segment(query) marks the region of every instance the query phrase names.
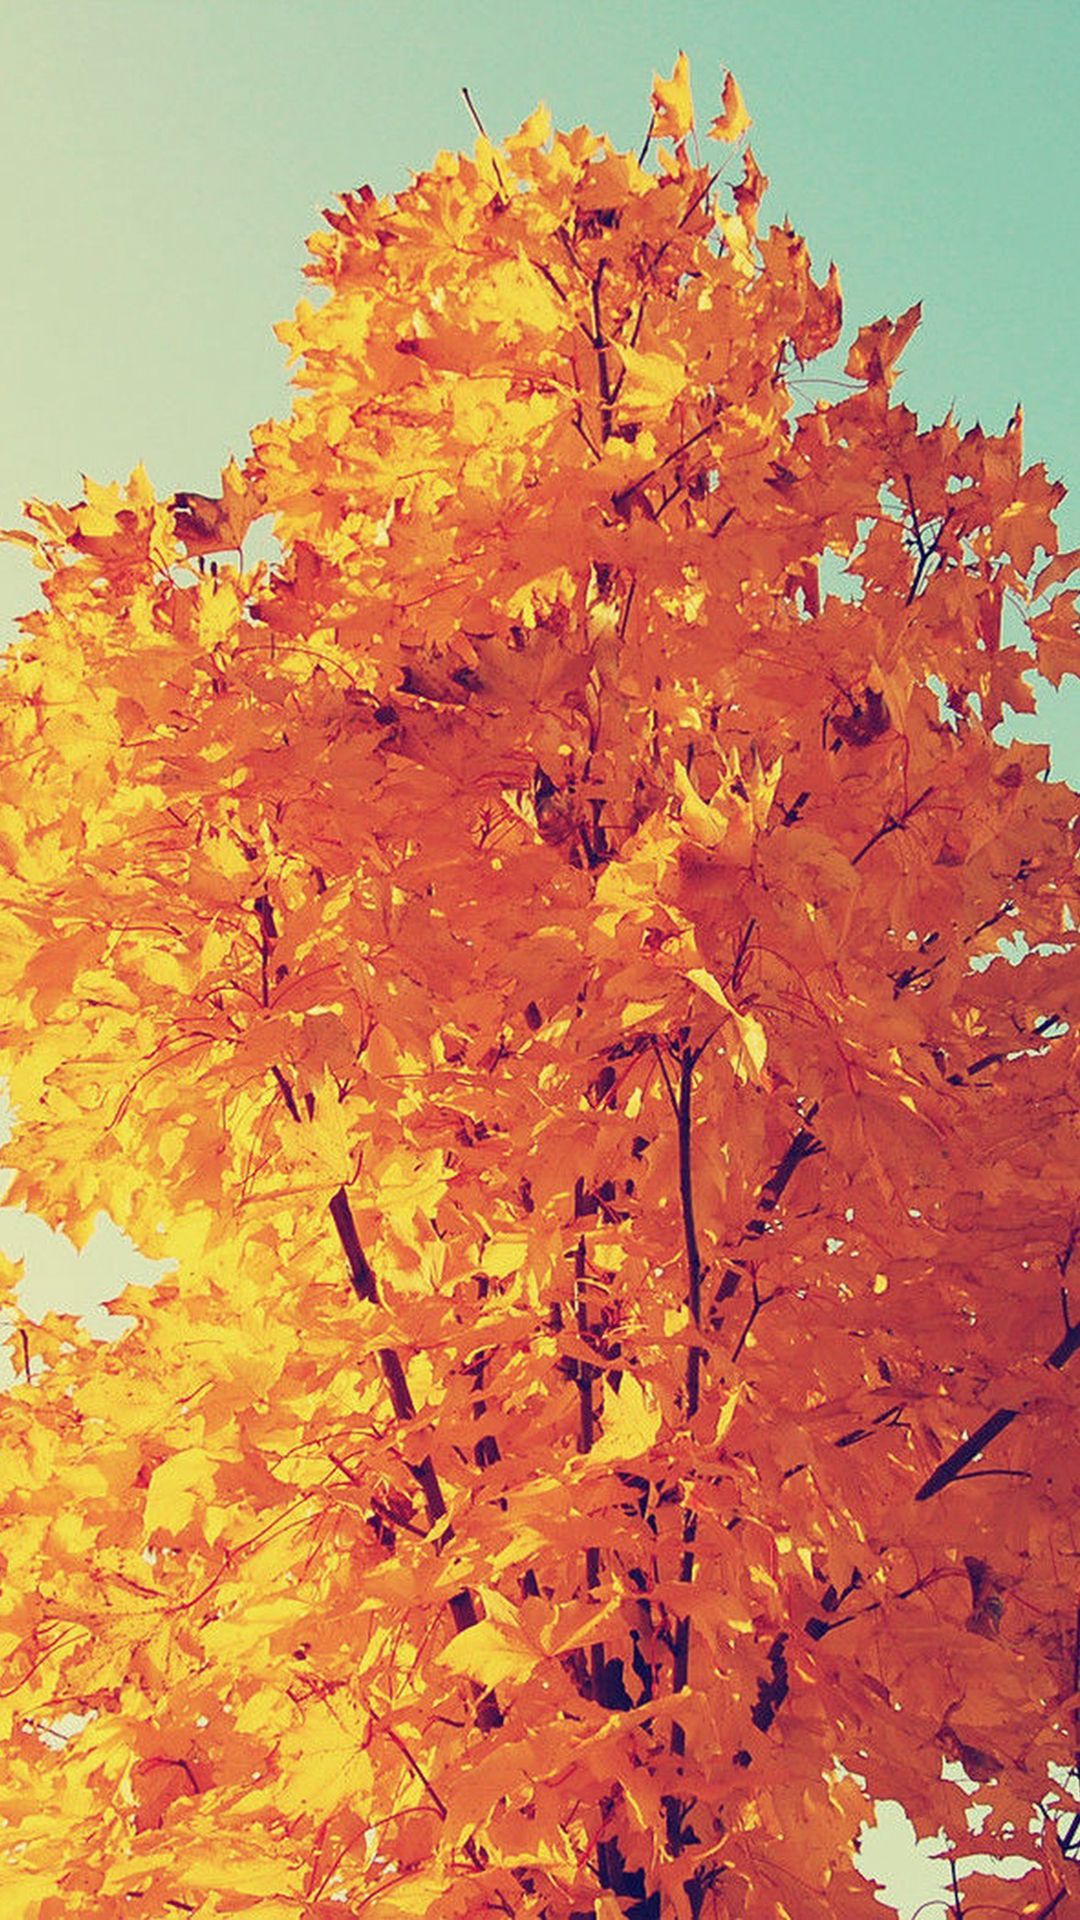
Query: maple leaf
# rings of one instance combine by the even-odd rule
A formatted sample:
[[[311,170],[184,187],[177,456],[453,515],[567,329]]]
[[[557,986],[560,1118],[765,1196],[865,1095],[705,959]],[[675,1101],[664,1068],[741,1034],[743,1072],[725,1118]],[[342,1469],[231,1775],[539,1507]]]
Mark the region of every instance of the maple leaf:
[[[624,345],[621,349],[624,373],[619,396],[622,407],[628,412],[637,414],[660,413],[666,416],[677,396],[683,391],[686,381],[686,367],[680,357],[670,353],[646,352]]]
[[[722,95],[722,112],[711,121],[707,131],[710,138],[727,143],[737,141],[753,122],[746,108],[740,88],[734,74],[729,71],[725,77]]]
[[[1080,676],[1080,594],[1069,592],[1055,596],[1046,612],[1030,617],[1029,626],[1037,651],[1038,673],[1052,685],[1059,686],[1063,677],[1069,673]]]
[[[865,381],[869,387],[880,386],[890,390],[899,374],[895,364],[921,319],[921,303],[916,303],[895,321],[883,318],[868,326],[860,329],[845,362],[845,372],[850,378]]]
[[[446,1666],[485,1685],[497,1687],[510,1680],[525,1681],[540,1659],[540,1650],[532,1648],[523,1638],[515,1635],[505,1626],[493,1621],[481,1621],[465,1629],[443,1649],[440,1658]]]
[[[222,492],[220,496],[210,496],[189,490],[178,490],[171,498],[176,532],[191,557],[233,548],[240,549],[249,527],[265,510],[258,485],[244,475],[233,458],[222,472]]]
[[[593,1461],[620,1461],[633,1459],[649,1452],[657,1437],[661,1422],[661,1410],[653,1393],[632,1375],[623,1373],[617,1387],[605,1382],[602,1420],[602,1435],[590,1451]]]
[[[652,93],[653,119],[650,136],[655,139],[671,138],[678,143],[684,141],[694,125],[694,111],[690,80],[689,62],[684,52],[680,50],[670,79],[666,80],[655,74]]]

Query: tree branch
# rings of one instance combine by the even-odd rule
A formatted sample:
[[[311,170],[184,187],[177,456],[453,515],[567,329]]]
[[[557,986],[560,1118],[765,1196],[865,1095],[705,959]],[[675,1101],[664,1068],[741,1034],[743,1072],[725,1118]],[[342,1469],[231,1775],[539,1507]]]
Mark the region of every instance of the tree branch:
[[[775,1289],[767,1295],[760,1295],[756,1278],[752,1276],[751,1280],[752,1294],[752,1305],[750,1313],[736,1343],[731,1356],[733,1362],[738,1359],[759,1314],[779,1293],[780,1289]]]
[[[592,342],[596,355],[600,399],[601,445],[610,437],[613,417],[613,405],[614,395],[611,384],[607,358],[607,347],[603,331],[600,309],[600,288],[607,261],[602,257],[590,284],[593,325]]]
[[[918,1501],[926,1500],[960,1477],[976,1477],[963,1474],[963,1469],[1001,1432],[1019,1415],[1021,1408],[998,1408],[968,1439],[961,1443],[918,1489],[914,1497]],[[1080,1320],[1070,1325],[1066,1320],[1066,1330],[1062,1338],[1045,1358],[1043,1364],[1058,1370],[1063,1368],[1080,1346]]]
[[[346,1192],[342,1186],[333,1196],[329,1204],[329,1211],[339,1236],[349,1269],[350,1279],[357,1296],[360,1301],[378,1303],[378,1292],[374,1274],[361,1245]],[[294,1104],[291,1109],[295,1117],[299,1118]]]
[[[851,864],[855,866],[884,838],[894,832],[904,829],[910,819],[927,798],[932,794],[934,788],[928,787],[898,816],[889,815],[879,828],[852,859]]]
[[[1000,1408],[983,1423],[970,1437],[955,1448],[945,1461],[941,1463],[920,1487],[914,1496],[916,1501],[923,1501],[938,1493],[962,1475],[962,1469],[978,1456],[988,1444],[1018,1416],[1019,1409]]]
[[[363,1304],[380,1304],[377,1280],[364,1251],[345,1189],[341,1186],[330,1200],[329,1211],[344,1252],[354,1293]],[[415,1420],[416,1412],[403,1363],[394,1348],[379,1348],[378,1359],[396,1417],[403,1422]],[[430,1529],[447,1516],[447,1507],[434,1462],[428,1453],[419,1462],[409,1461],[408,1466],[421,1491]],[[478,1622],[479,1615],[471,1592],[465,1588],[450,1598],[449,1606],[457,1633]],[[478,1695],[477,1724],[487,1731],[502,1724],[503,1716],[495,1693],[473,1684]],[[289,1081],[280,1068],[274,1065],[273,1074],[292,1118],[301,1120]],[[444,1543],[454,1536],[449,1526],[443,1536]]]
[[[768,1225],[767,1215],[775,1209],[793,1175],[803,1161],[825,1150],[823,1143],[812,1133],[810,1125],[817,1111],[817,1103],[813,1104],[804,1117],[806,1124],[800,1125],[780,1159],[758,1189],[757,1201],[761,1211],[748,1220],[743,1230],[742,1238],[759,1239],[765,1235]],[[742,1266],[733,1262],[725,1270],[714,1297],[710,1323],[718,1328],[720,1323],[713,1318],[717,1305],[734,1295],[743,1276]],[[737,1357],[757,1314],[776,1294],[759,1300],[754,1281],[755,1308],[732,1357]]]
[[[950,507],[943,515],[932,539],[927,542],[914,498],[911,477],[905,474],[905,483],[908,502],[912,518],[912,530],[918,558],[915,571],[905,604],[910,607],[917,595],[927,568],[936,556],[940,559],[939,544],[954,511]]]
[[[378,1729],[388,1737],[397,1748],[431,1799],[441,1819],[445,1820],[449,1813],[445,1803],[408,1747],[395,1730],[383,1721],[377,1721]]]
[[[673,1663],[672,1686],[675,1693],[688,1686],[691,1627],[690,1616],[687,1612],[677,1620],[673,1642]],[[683,1551],[680,1568],[680,1581],[689,1584],[693,1577],[695,1561],[693,1546],[696,1538],[697,1516],[692,1510],[686,1509],[683,1519]],[[686,1745],[685,1730],[679,1722],[672,1722],[671,1750],[674,1755],[685,1755]]]
[[[688,1274],[688,1304],[695,1327],[701,1325],[701,1293],[704,1274],[697,1237],[694,1207],[692,1162],[692,1099],[693,1073],[698,1055],[687,1047],[682,1053],[677,1111],[680,1198]]]
[[[254,910],[259,923],[260,935],[261,1002],[264,1008],[269,1007],[270,993],[270,982],[269,971],[272,948],[278,936],[273,908],[268,895],[264,893],[254,900]]]

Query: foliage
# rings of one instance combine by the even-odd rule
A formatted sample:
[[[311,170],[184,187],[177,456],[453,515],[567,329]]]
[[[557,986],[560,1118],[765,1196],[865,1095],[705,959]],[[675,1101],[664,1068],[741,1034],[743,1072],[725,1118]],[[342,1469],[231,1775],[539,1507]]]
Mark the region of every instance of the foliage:
[[[1054,680],[1080,665],[1070,573],[1051,519],[1062,490],[1022,461],[1020,415],[999,435],[920,425],[891,393],[918,311],[862,329],[826,399],[802,373],[841,333],[838,275],[815,284],[801,238],[757,221],[765,180],[747,149],[731,194],[696,157],[686,62],[658,85],[643,159],[536,114],[503,147],[442,156],[395,199],[348,192],[309,246],[320,300],[279,329],[298,366],[291,418],[263,424],[217,498],[89,483],[78,506],[28,508],[46,598],[4,663],[0,1026],[17,1118],[13,1198],[84,1239],[102,1208],[173,1274],[113,1302],[128,1330],[104,1345],[62,1315],[17,1325],[4,1419],[4,1910],[11,1920],[133,1914],[412,1915],[849,1917],[880,1912],[853,1852],[876,1795],[970,1851],[958,1760],[990,1810],[977,1850],[1028,1853],[1040,1872],[997,1898],[1049,1914],[1079,1883],[1053,1819],[1027,1829],[1077,1747],[1076,1346],[1076,802],[1037,747],[996,742],[1005,707],[1031,709],[1030,668]],[[282,557],[247,567],[225,551],[269,510]],[[713,135],[730,146],[748,120],[731,79]]]

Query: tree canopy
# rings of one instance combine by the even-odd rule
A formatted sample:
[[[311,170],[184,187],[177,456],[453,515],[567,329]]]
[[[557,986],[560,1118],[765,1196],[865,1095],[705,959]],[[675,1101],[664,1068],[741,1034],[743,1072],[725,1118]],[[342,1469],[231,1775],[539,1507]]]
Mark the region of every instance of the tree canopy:
[[[102,1209],[171,1273],[115,1299],[119,1337],[94,1341],[73,1316],[25,1317],[9,1274],[16,1380],[4,1397],[0,1883],[10,1920],[113,1915],[534,1915],[546,1920],[848,1920],[882,1911],[854,1859],[860,1825],[887,1796],[956,1851],[1030,1856],[1021,1883],[960,1879],[968,1911],[1061,1912],[1077,1876],[1078,1622],[1076,796],[1049,779],[1046,749],[998,739],[1004,712],[1033,707],[1027,676],[1080,670],[1072,570],[1053,526],[1062,488],[1023,458],[1020,413],[999,433],[920,423],[893,392],[919,309],[859,329],[836,382],[805,372],[842,334],[838,272],[816,281],[799,235],[758,218],[767,182],[742,138],[750,121],[730,76],[703,162],[681,56],[636,158],[583,128],[555,134],[541,109],[502,145],[443,155],[396,197],[347,191],[309,243],[315,298],[278,330],[296,365],[291,415],[260,425],[217,495],[157,496],[145,471],[27,513],[45,598],[2,663],[0,1050],[16,1114],[11,1198],[84,1239]],[[247,528],[271,513],[280,557],[245,565]],[[950,1760],[989,1810],[976,1843]]]

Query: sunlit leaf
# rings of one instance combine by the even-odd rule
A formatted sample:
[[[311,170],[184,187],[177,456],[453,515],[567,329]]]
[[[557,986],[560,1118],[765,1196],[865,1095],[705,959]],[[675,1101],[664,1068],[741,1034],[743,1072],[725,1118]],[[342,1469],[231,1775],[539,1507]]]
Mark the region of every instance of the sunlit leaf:
[[[676,141],[684,140],[694,124],[694,112],[690,81],[689,63],[685,54],[680,50],[671,78],[665,81],[658,75],[654,77],[652,100],[654,109],[653,138],[670,138]]]
[[[725,77],[722,95],[723,111],[712,120],[708,129],[708,137],[725,142],[733,142],[740,138],[753,122],[747,110],[737,81],[733,73],[728,72]]]

